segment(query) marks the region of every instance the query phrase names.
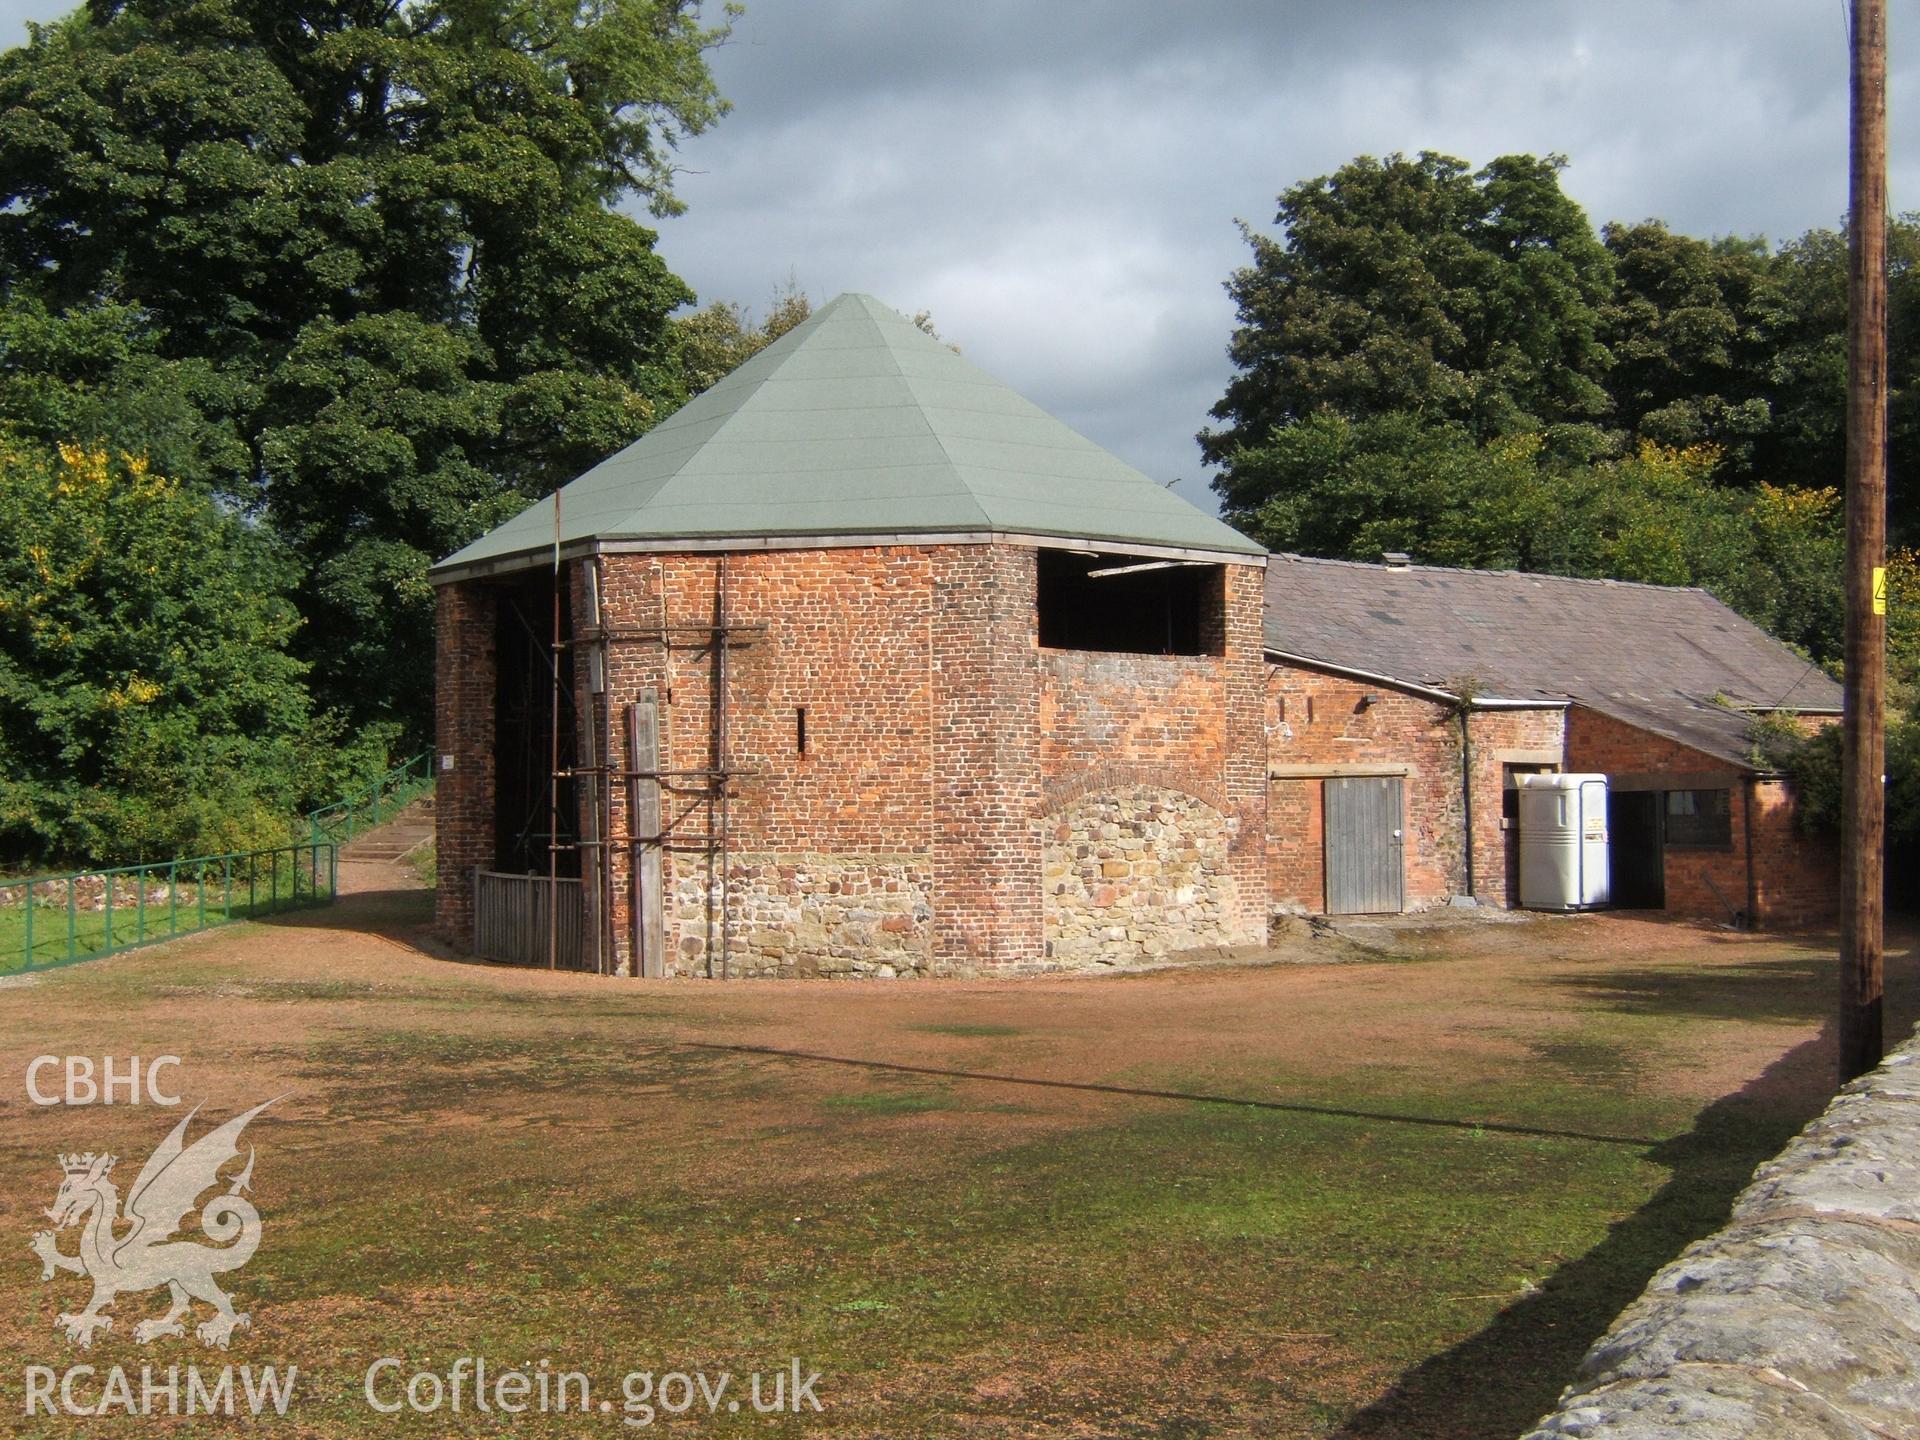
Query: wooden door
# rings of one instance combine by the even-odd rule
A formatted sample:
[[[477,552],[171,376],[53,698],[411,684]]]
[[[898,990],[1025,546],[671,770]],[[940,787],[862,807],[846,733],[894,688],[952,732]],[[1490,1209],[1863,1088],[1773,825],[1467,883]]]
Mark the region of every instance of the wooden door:
[[[1396,777],[1343,777],[1326,779],[1323,792],[1326,907],[1329,914],[1398,913],[1404,905],[1403,781]]]

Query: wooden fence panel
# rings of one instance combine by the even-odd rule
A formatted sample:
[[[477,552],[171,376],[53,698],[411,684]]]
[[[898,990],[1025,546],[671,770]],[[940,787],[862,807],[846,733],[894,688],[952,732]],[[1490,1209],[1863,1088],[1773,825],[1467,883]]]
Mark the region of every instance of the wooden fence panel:
[[[480,958],[542,968],[548,963],[550,892],[558,902],[555,965],[574,970],[583,967],[583,905],[581,880],[565,878],[551,881],[545,876],[504,874],[476,869],[474,878],[475,952]]]

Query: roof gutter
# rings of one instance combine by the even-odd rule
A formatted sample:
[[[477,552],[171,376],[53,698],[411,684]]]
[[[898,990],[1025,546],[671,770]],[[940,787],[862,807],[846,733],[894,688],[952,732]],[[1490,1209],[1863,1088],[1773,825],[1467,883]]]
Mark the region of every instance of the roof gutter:
[[[620,553],[703,553],[901,546],[917,547],[998,543],[1038,548],[1078,550],[1151,559],[1265,567],[1269,560],[1265,553],[1111,540],[1093,536],[1048,535],[987,529],[974,531],[930,532],[853,532],[757,536],[593,537],[571,541],[558,549],[561,560]],[[456,564],[443,563],[429,568],[428,578],[435,586],[551,565],[556,550],[550,541],[502,555]]]
[[[1461,697],[1447,690],[1379,673],[1336,664],[1318,658],[1282,651],[1267,645],[1265,653],[1268,658],[1348,678],[1382,685],[1455,707],[1460,705]],[[1564,710],[1574,702],[1570,700],[1520,699],[1476,696],[1469,703],[1469,708],[1476,710]]]

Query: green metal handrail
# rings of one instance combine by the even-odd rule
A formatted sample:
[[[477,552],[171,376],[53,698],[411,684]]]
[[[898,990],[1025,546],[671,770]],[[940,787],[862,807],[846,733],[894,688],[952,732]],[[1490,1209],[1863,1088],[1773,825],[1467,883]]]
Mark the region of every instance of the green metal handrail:
[[[0,880],[0,974],[37,970],[101,957],[228,923],[332,902],[337,886],[337,846],[324,841],[75,872]],[[99,881],[98,909],[88,890],[92,881]]]
[[[344,799],[307,813],[311,844],[348,842],[363,829],[371,828],[400,811],[434,787],[431,751],[424,751],[405,760],[370,785]]]

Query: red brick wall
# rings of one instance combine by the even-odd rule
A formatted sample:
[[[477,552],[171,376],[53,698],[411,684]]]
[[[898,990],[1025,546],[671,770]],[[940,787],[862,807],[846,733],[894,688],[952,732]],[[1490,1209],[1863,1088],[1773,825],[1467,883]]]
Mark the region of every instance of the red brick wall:
[[[1518,905],[1517,832],[1506,830],[1503,818],[1505,769],[1508,765],[1538,763],[1531,757],[1562,756],[1565,740],[1565,711],[1561,709],[1505,709],[1476,711],[1470,721],[1474,793],[1474,893],[1481,904]]]
[[[614,632],[607,672],[617,760],[626,754],[625,706],[645,687],[658,694],[663,768],[693,772],[715,765],[715,651],[701,628],[713,624],[721,568],[730,623],[757,627],[729,652],[729,760],[741,773],[731,787],[728,953],[735,973],[955,972],[1044,960],[1042,826],[1060,786],[1127,782],[1198,793],[1230,823],[1234,936],[1256,939],[1264,927],[1264,798],[1261,738],[1260,569],[1227,566],[1220,616],[1226,655],[1175,659],[1040,651],[1037,642],[1035,551],[1004,544],[604,556],[601,615]],[[492,669],[467,663],[480,637],[457,626],[464,586],[443,589],[442,730],[470,729],[476,775],[491,755]],[[718,958],[704,853],[669,851],[664,860],[670,971],[703,974]],[[471,936],[456,900],[473,860],[491,856],[491,808],[483,839],[471,809],[443,821],[443,924],[462,942]],[[627,786],[613,791],[615,953],[630,961]],[[690,838],[715,824],[713,807],[690,776],[662,798],[668,822]],[[589,629],[582,567],[575,567],[575,630]],[[577,666],[582,715],[592,715],[585,655]],[[806,709],[806,754],[798,752],[796,710]]]
[[[940,969],[959,970],[1041,960],[1044,952],[1041,859],[1036,826],[1041,790],[1038,750],[1040,738],[1035,557],[1031,549],[994,545],[940,548],[935,554],[934,623],[928,654],[932,675],[933,750],[921,773],[935,812],[932,830],[934,954]]]
[[[1225,629],[1227,751],[1223,761],[1224,787],[1236,810],[1239,823],[1231,842],[1230,861],[1235,879],[1241,943],[1265,940],[1270,910],[1266,848],[1267,825],[1266,667],[1264,647],[1265,569],[1234,566],[1227,571]]]
[[[1840,881],[1838,841],[1805,836],[1800,828],[1791,785],[1780,779],[1755,779],[1748,793],[1751,808],[1755,883],[1755,919],[1761,925],[1795,927],[1831,923],[1838,915]]]
[[[1269,783],[1267,845],[1270,895],[1276,906],[1315,913],[1325,910],[1323,778],[1346,771],[1403,767],[1405,900],[1410,909],[1430,905],[1466,890],[1460,723],[1451,706],[1389,688],[1285,664],[1269,664],[1266,680],[1267,757],[1275,769],[1307,767],[1314,774],[1273,777]],[[1468,724],[1473,759],[1474,889],[1482,903],[1506,905],[1508,856],[1501,820],[1503,766],[1515,752],[1559,754],[1562,736],[1561,710],[1475,711]],[[1362,707],[1363,695],[1376,701]]]
[[[1577,705],[1568,713],[1568,770],[1642,777],[1651,789],[1727,787],[1729,795],[1731,846],[1723,851],[1668,846],[1664,852],[1667,911],[1726,921],[1736,909],[1762,925],[1807,924],[1830,916],[1837,901],[1837,859],[1832,844],[1801,835],[1795,821],[1789,788],[1782,781],[1750,779],[1747,772],[1728,761]],[[1753,866],[1749,874],[1747,836],[1753,836]],[[1670,776],[1672,784],[1653,783]]]
[[[935,821],[932,653],[938,552],[908,547],[731,553],[604,556],[602,617],[625,638],[612,643],[608,682],[618,757],[626,754],[625,707],[645,688],[658,697],[661,767],[689,773],[716,766],[715,699],[718,655],[705,628],[717,622],[717,580],[724,568],[727,621],[742,628],[728,656],[728,761],[736,771],[726,808],[729,840],[727,967],[743,973],[808,973],[857,968],[855,950],[890,953],[902,970],[924,966],[932,938],[927,895],[902,895],[906,875],[926,872]],[[697,842],[720,822],[702,779],[689,774],[671,781],[662,798],[663,818],[688,843],[663,857],[670,972],[703,973],[722,964],[717,905],[708,906],[708,858]],[[620,960],[630,961],[631,905],[624,840],[631,834],[625,784],[616,785],[612,816],[616,852],[614,938]],[[811,895],[805,924],[772,924],[761,901],[778,892]],[[806,709],[806,751],[800,753],[798,710]],[[867,890],[891,899],[870,905],[853,903]]]
[[[1255,942],[1265,935],[1266,905],[1261,619],[1264,600],[1261,569],[1229,565],[1223,574],[1223,654],[1195,656],[1154,656],[1051,650],[1039,651],[1038,756],[1040,773],[1049,788],[1040,813],[1057,817],[1069,803],[1097,790],[1124,806],[1151,802],[1125,796],[1134,788],[1198,798],[1223,815],[1228,835],[1225,931],[1237,943]],[[1167,813],[1184,812],[1184,802],[1174,802]]]
[[[1458,727],[1445,706],[1389,689],[1281,664],[1268,666],[1265,701],[1268,757],[1273,768],[1308,767],[1323,773],[1275,778],[1269,781],[1267,848],[1271,898],[1276,905],[1318,913],[1325,910],[1323,776],[1347,767],[1405,766],[1404,893],[1410,908],[1444,899],[1461,885],[1461,799]],[[1361,707],[1365,695],[1378,696],[1376,703]]]
[[[491,586],[475,581],[440,586],[436,597],[436,763],[438,779],[435,807],[438,884],[435,919],[441,932],[462,949],[472,948],[472,869],[494,863],[496,822],[493,762],[495,719],[495,596]],[[443,756],[452,758],[452,769],[445,769]]]

